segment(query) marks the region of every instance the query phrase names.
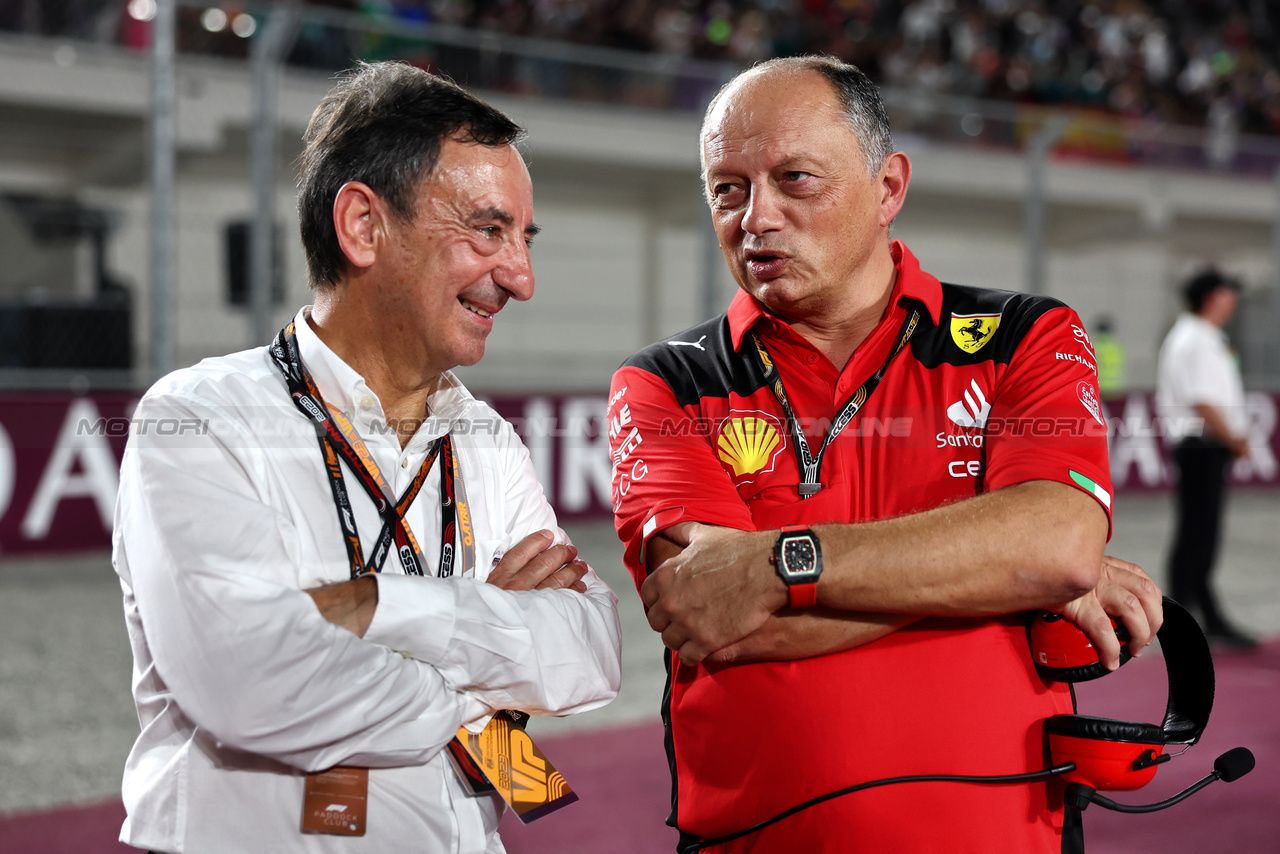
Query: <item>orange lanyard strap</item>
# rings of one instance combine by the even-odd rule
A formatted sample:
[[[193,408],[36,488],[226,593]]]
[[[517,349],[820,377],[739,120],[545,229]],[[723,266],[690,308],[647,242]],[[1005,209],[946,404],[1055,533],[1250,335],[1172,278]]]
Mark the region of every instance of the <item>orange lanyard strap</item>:
[[[353,578],[382,569],[393,542],[406,574],[424,575],[425,562],[419,545],[403,517],[416,497],[437,457],[441,457],[441,497],[442,537],[438,576],[451,576],[455,567],[454,540],[460,526],[464,537],[462,572],[474,564],[474,541],[451,439],[447,434],[436,441],[403,494],[397,501],[371,455],[345,415],[328,407],[299,358],[294,323],[290,322],[278,335],[269,352],[283,374],[295,406],[315,424]],[[363,557],[359,536],[340,462],[345,461],[377,508],[384,523],[367,564]],[[460,516],[465,524],[457,524]]]

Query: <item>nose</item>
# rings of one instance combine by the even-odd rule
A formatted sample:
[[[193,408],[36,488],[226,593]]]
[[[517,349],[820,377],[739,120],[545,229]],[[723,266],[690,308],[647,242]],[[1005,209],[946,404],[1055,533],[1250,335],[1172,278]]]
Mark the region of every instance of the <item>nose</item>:
[[[767,232],[781,230],[785,220],[776,192],[766,184],[759,184],[753,188],[742,222],[743,230],[754,235],[760,235]]]
[[[534,279],[529,248],[523,240],[516,240],[504,249],[499,263],[492,273],[495,284],[507,291],[515,299],[522,301],[530,299],[534,292]]]

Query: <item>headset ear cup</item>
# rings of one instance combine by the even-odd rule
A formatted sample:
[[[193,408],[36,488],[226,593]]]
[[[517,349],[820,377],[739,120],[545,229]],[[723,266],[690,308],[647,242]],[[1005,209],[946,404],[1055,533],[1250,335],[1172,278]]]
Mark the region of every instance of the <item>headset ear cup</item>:
[[[1098,652],[1084,632],[1058,614],[1046,610],[1032,616],[1027,625],[1027,635],[1034,665],[1041,678],[1048,682],[1081,682],[1100,678],[1111,672],[1100,662]],[[1112,619],[1121,648],[1119,662],[1122,666],[1132,658],[1127,645],[1129,638],[1128,630]]]
[[[1072,714],[1050,716],[1044,724],[1053,765],[1074,761],[1076,770],[1063,775],[1064,781],[1081,783],[1099,790],[1129,790],[1141,788],[1151,781],[1156,771],[1155,765],[1135,769],[1135,763],[1146,755],[1151,759],[1162,754],[1164,746],[1164,735],[1161,727],[1148,723],[1127,721]]]

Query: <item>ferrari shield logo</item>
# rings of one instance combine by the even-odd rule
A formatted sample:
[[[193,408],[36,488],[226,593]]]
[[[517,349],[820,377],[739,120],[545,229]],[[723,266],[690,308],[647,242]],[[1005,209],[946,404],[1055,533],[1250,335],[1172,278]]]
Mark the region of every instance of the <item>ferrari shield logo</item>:
[[[986,345],[996,332],[1000,319],[1000,314],[984,314],[962,315],[953,313],[950,322],[951,335],[954,342],[959,348],[968,353],[974,353]]]

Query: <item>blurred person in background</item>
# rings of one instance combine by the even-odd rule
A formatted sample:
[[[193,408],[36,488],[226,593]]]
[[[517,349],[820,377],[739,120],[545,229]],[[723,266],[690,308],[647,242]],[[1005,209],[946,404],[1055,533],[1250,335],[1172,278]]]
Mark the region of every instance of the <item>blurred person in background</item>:
[[[529,248],[534,233],[530,176],[515,145],[524,132],[505,116],[449,82],[404,64],[365,65],[335,85],[312,116],[301,161],[299,212],[314,305],[301,309],[272,345],[205,361],[159,380],[137,406],[137,419],[189,425],[179,433],[134,432],[123,459],[114,546],[135,665],[133,688],[142,730],[125,767],[123,842],[155,852],[499,852],[500,797],[471,791],[451,766],[461,725],[476,733],[498,709],[557,715],[597,708],[615,697],[621,677],[616,599],[568,543],[536,479],[528,453],[510,425],[469,394],[450,369],[476,363],[503,304],[534,293]]]
[[[1025,632],[1028,610],[1052,607],[1084,630],[1112,669],[1121,649],[1108,614],[1130,628],[1130,651],[1140,653],[1163,621],[1159,589],[1138,567],[1103,557],[1111,510],[1106,437],[1089,340],[1076,313],[1053,299],[938,282],[888,230],[906,200],[911,162],[892,148],[887,117],[877,89],[859,69],[825,56],[769,61],[728,82],[708,107],[701,136],[706,198],[725,259],[740,288],[726,314],[637,353],[613,377],[609,413],[616,524],[650,624],[668,648],[669,684],[662,704],[673,782],[671,823],[681,830],[681,850],[747,829],[808,800],[856,783],[916,773],[1009,774],[1044,770],[1043,719],[1074,708],[1070,689],[1037,676]],[[823,802],[733,841],[708,843],[718,852],[881,851],[903,854],[1081,851],[1080,812],[1064,809],[1062,782],[984,787],[951,783],[879,788]],[[1070,428],[1057,436],[1030,435],[1025,426],[1047,419]]]
[[[1248,649],[1257,642],[1230,623],[1224,615],[1210,582],[1220,542],[1229,464],[1249,454],[1243,385],[1239,366],[1224,329],[1236,312],[1240,283],[1212,268],[1194,275],[1183,287],[1187,311],[1181,313],[1162,344],[1158,359],[1157,404],[1173,442],[1172,457],[1178,472],[1175,527],[1168,568],[1171,597],[1199,614],[1209,639]]]

